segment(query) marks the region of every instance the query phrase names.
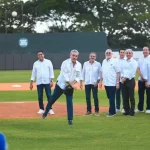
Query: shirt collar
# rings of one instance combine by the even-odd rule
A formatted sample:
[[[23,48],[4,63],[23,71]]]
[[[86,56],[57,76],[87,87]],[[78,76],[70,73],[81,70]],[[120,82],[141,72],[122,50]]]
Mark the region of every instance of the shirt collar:
[[[71,60],[71,58],[68,59],[70,60],[68,60],[70,64],[73,64]],[[74,64],[77,64],[77,60],[76,63]]]
[[[38,62],[44,62],[45,61],[45,57],[43,61],[38,60]]]

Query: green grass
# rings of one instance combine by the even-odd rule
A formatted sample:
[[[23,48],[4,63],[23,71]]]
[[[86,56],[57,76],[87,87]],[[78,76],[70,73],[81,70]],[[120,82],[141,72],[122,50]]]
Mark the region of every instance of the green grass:
[[[37,101],[37,91],[0,91],[0,102],[4,102],[19,101]],[[83,90],[78,90],[74,92],[74,103],[77,104],[85,104],[85,94]],[[98,93],[98,95],[101,107],[102,106],[108,106],[108,102],[105,91],[104,90],[100,90]],[[58,102],[63,102],[63,104],[66,100],[64,95],[63,95],[59,98]],[[138,100],[137,90],[135,93],[135,99]],[[44,94],[44,100],[47,101],[47,99],[45,95],[45,92]],[[93,100],[92,101],[93,103]]]
[[[0,81],[0,83],[11,83],[26,82],[30,82],[31,74],[32,71],[30,70],[23,70],[25,71],[20,70],[20,71],[15,70],[13,71],[0,71],[0,78],[1,76]],[[60,72],[60,70],[56,70],[54,71],[55,77],[54,81],[56,81],[57,78]]]
[[[150,116],[145,114],[139,114],[134,117],[124,117],[120,115],[112,118],[106,118],[103,114],[99,117],[93,116],[86,117],[82,116],[75,117],[74,124],[73,126],[67,126],[67,119],[64,117],[60,118],[44,119],[46,120],[38,119],[34,119],[0,120],[0,131],[4,132],[7,138],[9,145],[9,150],[51,150],[49,149],[58,150],[117,150],[144,150],[149,149],[150,145],[149,138],[150,138],[149,129],[150,120],[149,118]]]
[[[23,82],[29,82],[31,77],[31,70],[26,70],[24,71],[0,71],[0,78],[1,76],[0,81],[0,83],[12,83],[16,82],[14,83]],[[54,70],[55,78],[54,80],[55,82],[60,72],[60,70]],[[135,78],[137,81],[138,77],[138,76],[137,73]]]
[[[149,128],[150,120],[149,118],[150,116],[144,113],[142,114],[138,114],[134,117],[125,117],[120,114],[114,117],[110,118],[106,118],[102,112],[101,117],[91,116],[87,117],[81,116],[75,116],[73,126],[67,126],[67,117],[59,117],[42,120],[43,119],[0,119],[0,132],[4,132],[8,140],[9,150],[60,150],[122,150],[142,150],[149,149],[150,145],[149,139],[150,137],[150,132]],[[0,91],[0,102],[23,101],[37,101],[37,91]],[[11,82],[29,82],[30,79],[31,71],[0,71],[0,83]],[[74,96],[74,104],[85,104],[85,96],[84,91],[75,91]],[[105,91],[99,91],[99,97],[100,105],[108,106],[108,101],[106,96]],[[65,96],[63,96],[57,101],[64,103],[65,101]],[[55,70],[55,77],[59,75],[59,70]],[[137,91],[135,95],[137,101]],[[46,100],[45,93],[43,98]]]

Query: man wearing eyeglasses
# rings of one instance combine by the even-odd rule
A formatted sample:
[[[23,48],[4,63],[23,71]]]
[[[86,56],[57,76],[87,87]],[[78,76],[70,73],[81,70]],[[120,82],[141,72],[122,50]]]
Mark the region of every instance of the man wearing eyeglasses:
[[[120,88],[119,87],[120,77],[120,67],[116,59],[112,58],[112,56],[113,54],[111,49],[107,49],[105,53],[106,59],[103,60],[102,65],[102,69],[100,82],[99,84],[101,89],[102,85],[102,81],[103,79],[105,88],[107,96],[107,97],[109,100],[109,110],[108,114],[105,115],[108,117],[113,117],[116,113],[115,103],[115,99],[116,89]]]
[[[37,57],[38,55],[38,60],[34,63],[31,77],[30,86],[31,91],[33,88],[33,83],[36,77],[36,83],[37,87],[38,97],[39,106],[40,110],[36,113],[40,114],[43,114],[44,112],[43,95],[43,90],[44,88],[46,93],[47,99],[48,100],[49,100],[51,95],[51,88],[53,85],[53,81],[52,81],[54,77],[54,74],[52,62],[49,60],[44,58],[44,54],[42,50],[40,51],[38,51]],[[54,115],[54,110],[53,112],[52,107],[49,112],[50,114]]]
[[[122,87],[121,89],[122,85],[121,80],[121,75],[123,67],[123,64],[126,59],[125,56],[125,51],[126,50],[123,49],[119,50],[119,58],[117,58],[118,62],[120,66],[121,71],[120,74],[120,78],[119,87],[116,91],[116,112],[120,112],[120,107],[121,99]],[[124,108],[122,108],[121,112],[124,113]],[[123,99],[123,95],[122,98]],[[121,101],[123,102],[123,100]]]
[[[134,111],[137,112],[144,112],[144,94],[146,89],[146,95],[147,101],[146,100],[147,105],[145,114],[146,113],[150,113],[150,100],[148,98],[149,92],[149,88],[147,88],[145,84],[146,84],[147,80],[145,76],[147,76],[146,72],[147,68],[147,61],[149,61],[150,59],[149,59],[150,57],[149,52],[150,52],[148,47],[144,47],[143,49],[143,53],[144,57],[140,59],[139,58],[138,64],[138,68],[137,70],[139,75],[138,86],[138,94],[139,98],[138,109]]]
[[[89,61],[88,61],[84,63],[82,72],[80,84],[80,88],[82,89],[83,85],[82,86],[82,81],[85,80],[84,85],[85,83],[85,90],[86,98],[87,110],[85,115],[92,115],[91,97],[91,89],[92,91],[94,100],[95,110],[95,115],[98,116],[99,116],[99,108],[98,91],[98,84],[100,80],[101,65],[100,63],[96,61],[96,54],[95,52],[91,52],[89,56]]]
[[[131,49],[127,49],[125,52],[127,59],[123,64],[123,70],[121,75],[122,81],[123,100],[125,102],[123,102],[125,113],[122,115],[129,116],[127,115],[132,116],[134,116],[135,102],[134,92],[135,86],[135,81],[134,76],[135,78],[137,68],[137,64],[136,60],[134,60],[132,56],[133,56],[133,51]]]
[[[57,80],[56,86],[55,87],[54,92],[49,101],[46,107],[46,111],[44,113],[42,117],[43,119],[46,118],[49,111],[49,110],[59,97],[64,93],[66,96],[67,108],[68,120],[68,124],[71,125],[72,125],[73,115],[73,92],[76,87],[76,85],[75,84],[80,81],[81,70],[82,68],[81,63],[77,61],[77,60],[79,53],[77,50],[72,50],[70,53],[70,58],[62,62],[60,74]]]

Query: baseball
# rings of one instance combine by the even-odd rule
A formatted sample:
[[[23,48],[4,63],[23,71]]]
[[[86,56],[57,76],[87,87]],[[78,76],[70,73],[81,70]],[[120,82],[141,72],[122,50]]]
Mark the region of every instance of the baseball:
[[[15,11],[13,11],[12,14],[13,17],[16,17],[17,16],[17,12]]]

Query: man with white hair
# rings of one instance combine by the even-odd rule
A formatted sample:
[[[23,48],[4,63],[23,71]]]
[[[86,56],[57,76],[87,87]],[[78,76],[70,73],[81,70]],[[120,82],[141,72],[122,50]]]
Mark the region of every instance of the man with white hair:
[[[63,62],[61,66],[61,71],[56,84],[53,95],[51,97],[49,100],[48,105],[47,103],[46,109],[42,117],[43,119],[46,118],[47,114],[48,114],[49,110],[58,98],[64,93],[66,96],[67,107],[68,119],[68,124],[71,125],[72,125],[73,115],[73,92],[76,87],[75,84],[80,81],[81,70],[82,68],[81,63],[77,61],[77,60],[79,53],[77,50],[72,50],[70,53],[70,58],[64,61]]]
[[[144,113],[150,113],[150,103],[148,99],[149,89],[150,88],[146,88],[145,83],[147,80],[145,76],[146,75],[145,73],[147,69],[147,61],[148,61],[150,57],[149,52],[150,52],[148,47],[144,47],[143,49],[143,53],[144,57],[140,59],[139,58],[138,64],[138,68],[137,70],[139,75],[138,86],[138,94],[139,98],[138,109],[134,111],[137,112],[144,112],[144,94],[146,89],[147,102],[145,103],[147,103],[146,112]]]
[[[121,75],[122,81],[123,100],[125,102],[123,102],[125,113],[122,115],[129,116],[127,115],[131,116],[134,116],[135,102],[134,91],[135,85],[135,81],[134,76],[135,78],[137,68],[137,64],[136,60],[134,60],[132,56],[133,56],[133,51],[131,49],[127,49],[125,52],[127,59],[128,60],[124,61],[123,66],[123,70]],[[129,101],[130,99],[130,103],[129,105]],[[130,105],[131,103],[131,107]]]
[[[100,83],[99,82],[100,86],[101,89],[102,85],[102,79],[104,82],[104,84],[107,96],[109,100],[109,103],[110,105],[108,114],[105,115],[108,117],[112,117],[116,114],[115,103],[115,99],[116,89],[120,88],[119,87],[120,77],[120,68],[118,64],[116,59],[112,58],[112,54],[113,54],[111,49],[107,49],[105,53],[106,59],[103,60],[102,65],[102,69]]]
[[[92,115],[91,97],[91,89],[92,91],[94,100],[95,110],[95,115],[98,116],[99,116],[99,108],[98,91],[98,84],[100,79],[101,65],[100,63],[96,61],[96,54],[95,52],[91,52],[89,56],[89,61],[87,61],[84,63],[82,72],[80,84],[80,88],[84,87],[83,86],[82,83],[83,80],[85,80],[84,84],[85,84],[86,103],[87,103],[87,110],[85,115]]]

